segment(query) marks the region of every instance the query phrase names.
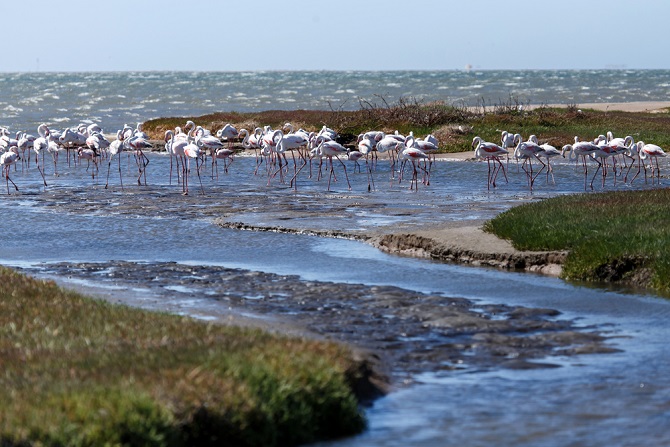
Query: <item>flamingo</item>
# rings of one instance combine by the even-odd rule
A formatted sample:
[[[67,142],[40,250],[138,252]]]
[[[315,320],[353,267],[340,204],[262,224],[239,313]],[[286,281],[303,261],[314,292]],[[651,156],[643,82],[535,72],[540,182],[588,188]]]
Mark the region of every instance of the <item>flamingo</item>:
[[[147,140],[149,140],[149,136],[143,131],[143,124],[144,123],[141,122],[137,123],[136,127],[133,133],[133,136]],[[100,133],[101,131],[102,130],[97,131]]]
[[[217,152],[225,147],[224,145],[218,137],[206,133],[205,129],[198,125],[195,130],[195,144],[199,147],[204,149],[209,152],[212,158],[212,179],[214,177],[215,164],[216,166],[216,174],[218,180],[218,173]],[[229,143],[229,148],[228,150],[231,155],[233,153]],[[225,171],[227,174],[227,166],[225,166]]]
[[[376,149],[378,153],[389,153],[391,175],[391,179],[393,179],[395,171],[396,158],[396,154],[404,147],[405,139],[401,139],[394,135],[387,135],[379,141],[378,141],[376,145]]]
[[[647,181],[647,168],[643,160],[650,159],[650,166],[652,170],[652,185],[654,181],[654,175],[658,179],[658,183],[660,184],[660,169],[658,163],[658,157],[666,157],[666,154],[662,148],[654,144],[646,144],[642,141],[637,141],[637,152],[645,171],[645,184]],[[638,166],[638,171],[635,176],[631,181],[631,184],[640,172],[640,166]],[[656,160],[656,167],[654,168],[653,160]],[[656,175],[653,174],[656,170]]]
[[[233,125],[228,123],[221,130],[217,131],[216,136],[227,141],[230,149],[233,143],[233,139],[239,138],[239,132]]]
[[[23,132],[18,140],[17,145],[18,148],[21,152],[22,158],[21,156],[22,163],[25,161],[29,161],[30,157],[26,160],[25,155],[26,150],[30,151],[33,147],[36,137],[33,135],[26,133],[28,132]]]
[[[238,134],[238,138],[244,135],[242,142],[243,147],[247,150],[253,149],[255,153],[256,159],[256,166],[254,174],[256,174],[262,160],[259,153],[261,146],[262,133],[263,131],[260,127],[256,127],[253,133],[249,133],[248,129],[240,129]]]
[[[510,132],[506,131],[502,131],[501,134],[501,147],[505,149],[514,148],[516,145],[517,134],[514,134]]]
[[[94,180],[96,172],[98,171],[97,156],[96,152],[92,149],[80,147],[78,150],[78,155],[79,159],[86,159],[88,163],[86,169],[87,173],[90,166],[90,162],[93,161],[94,165],[94,169],[92,172],[92,177]]]
[[[17,131],[16,138],[11,138],[9,135],[10,133],[8,129],[4,128],[2,130],[2,137],[0,137],[0,150],[8,150],[12,147],[18,146],[18,142],[21,133]]]
[[[40,137],[36,138],[33,144],[33,149],[36,154],[36,164],[41,175],[43,179],[44,186],[46,187],[47,185],[44,174],[43,169],[40,165],[39,160],[39,156],[41,152],[42,156],[42,166],[44,165],[44,152],[48,151],[49,145],[49,139],[50,133],[47,124],[41,124],[37,130]]]
[[[331,178],[335,177],[334,171],[333,158],[334,157],[342,164],[349,189],[351,191],[351,185],[349,181],[346,166],[339,157],[339,155],[347,154],[347,149],[343,146],[335,141],[326,139],[323,135],[319,135],[316,140],[317,144],[317,152],[326,157],[330,164],[330,171],[328,185],[328,191],[330,191],[330,186]],[[334,181],[337,181],[336,177]]]
[[[501,148],[508,150],[508,154],[506,156],[506,160],[507,166],[509,169],[509,151],[514,149],[517,144],[517,140],[521,140],[521,135],[512,133],[507,131],[501,131]]]
[[[152,148],[153,146],[147,139],[142,136],[141,132],[135,134],[134,132],[129,138],[125,136],[127,132],[123,130],[125,144],[135,153],[139,174],[137,179],[138,185],[142,185],[141,179],[144,174],[144,185],[146,186],[147,183],[146,178],[146,168],[149,163],[148,157],[144,154],[143,149]]]
[[[195,158],[196,164],[196,170],[199,180],[202,194],[204,195],[204,190],[201,179],[200,174],[200,169],[198,163],[201,153],[200,148],[194,142],[190,142],[185,145],[183,150],[186,158],[187,156],[188,167],[185,174],[184,178],[185,190],[184,195],[188,195],[188,176],[190,169],[190,160]]]
[[[428,171],[425,167],[421,167],[418,163],[422,160],[427,161],[430,157],[418,148],[412,146],[411,143],[412,138],[407,138],[411,145],[406,145],[399,154],[399,160],[402,160],[402,165],[399,178],[402,179],[402,172],[404,168],[404,164],[408,161],[412,161],[413,171],[413,175],[410,184],[410,191],[415,184],[415,191],[418,191],[418,175],[417,166],[424,172],[425,184],[429,183],[427,179],[429,175]]]
[[[537,157],[546,159],[547,170],[546,174],[547,178],[547,184],[550,173],[552,178],[553,183],[555,184],[555,179],[553,173],[553,168],[550,163],[551,159],[562,155],[561,151],[551,145],[547,143],[540,144],[541,151],[537,152]]]
[[[437,146],[424,140],[420,140],[415,138],[411,132],[410,135],[406,139],[403,147],[399,148],[401,152],[407,150],[407,148],[412,148],[420,150],[423,154],[427,155],[427,158],[422,157],[417,154],[418,158],[411,158],[403,157],[403,165],[405,165],[408,160],[413,160],[417,163],[424,159],[424,168],[421,169],[424,171],[424,178],[423,180],[424,184],[429,185],[429,176],[431,165],[431,154],[437,150]],[[401,168],[400,176],[402,176],[403,168]],[[402,158],[399,152],[399,159]]]
[[[624,138],[618,137],[614,138],[611,131],[607,131],[607,145],[611,147],[614,152],[613,156],[614,162],[615,174],[616,176],[616,164],[617,156],[621,155],[622,156],[624,168],[627,167],[626,157],[629,157],[630,148],[633,144],[634,140],[632,136],[627,136]],[[618,175],[622,175],[623,169],[622,168]],[[627,174],[624,178],[624,183],[627,178]]]
[[[283,172],[282,153],[278,153],[277,147],[279,139],[283,137],[283,131],[278,129],[274,130],[269,126],[265,126],[262,134],[261,141],[262,150],[263,154],[266,158],[266,169],[268,177],[268,187],[272,179],[279,171],[280,175],[280,181],[283,182]],[[277,162],[279,166],[278,170],[273,173],[271,171],[271,162],[273,166]]]
[[[275,138],[279,138],[276,142],[276,152],[283,155],[285,159],[285,153],[287,150],[291,152],[294,165],[294,175],[291,180],[291,183],[297,191],[297,182],[294,183],[298,174],[308,162],[299,150],[308,146],[309,142],[309,138],[305,136],[303,132],[284,134],[283,131],[278,131]],[[295,156],[296,149],[299,153],[299,155],[303,162],[299,170],[297,167],[297,162]],[[276,175],[277,171],[272,176]]]
[[[228,174],[228,167],[233,163],[234,159],[233,157],[235,153],[233,149],[224,147],[217,150],[213,156],[216,161],[220,159],[224,161],[224,172]],[[218,178],[218,162],[216,162],[217,180]]]
[[[429,141],[425,139],[416,139],[413,137],[411,138],[412,146],[419,149],[428,156],[429,165],[428,169],[429,171],[435,158],[435,154],[439,149],[436,139],[431,135],[433,141]]]
[[[613,157],[616,153],[615,149],[610,146],[605,142],[601,142],[601,144],[597,144],[597,149],[593,151],[590,155],[592,159],[598,163],[598,166],[592,178],[590,186],[593,190],[593,182],[599,170],[601,170],[602,174],[602,186],[604,188],[608,170],[607,163],[607,158]],[[615,172],[614,181],[616,186],[616,167]]]
[[[86,140],[86,146],[95,152],[97,156],[101,156],[101,151],[108,149],[111,143],[102,133],[95,131],[90,133]]]
[[[331,140],[335,141],[338,137],[338,133],[334,130],[330,128],[325,125],[323,125],[322,129],[319,131],[318,136],[323,136],[327,137]]]
[[[52,156],[54,164],[54,176],[59,176],[57,169],[57,162],[60,156],[60,153],[66,149],[55,142],[52,138],[48,138],[47,141],[48,145],[47,150]]]
[[[11,182],[17,191],[19,190],[17,186],[9,176],[9,171],[11,166],[21,159],[18,152],[18,146],[12,146],[10,150],[0,155],[0,165],[3,170],[3,174],[6,180],[7,188],[7,194],[10,194],[9,186],[9,182]]]
[[[529,186],[531,191],[535,180],[540,173],[546,168],[546,164],[542,161],[538,155],[544,150],[539,146],[537,138],[535,135],[531,135],[528,141],[525,142],[520,139],[514,152],[514,156],[518,159],[523,158],[524,162],[522,168],[528,177]],[[532,163],[532,159],[535,158],[542,166],[538,172],[533,176]],[[524,167],[527,162],[529,165],[529,171]]]
[[[501,156],[510,154],[508,150],[494,143],[486,142],[479,136],[475,136],[473,139],[472,145],[475,149],[475,158],[480,159],[486,159],[488,166],[488,178],[487,189],[490,190],[490,186],[496,187],[496,181],[499,171],[502,170],[507,183],[508,181],[505,170],[505,169],[500,160]],[[491,162],[493,162],[493,172],[491,168]],[[494,164],[497,162],[499,167]]]
[[[118,130],[116,135],[116,139],[110,143],[109,150],[110,156],[108,162],[108,171],[106,184],[104,189],[107,189],[109,184],[109,176],[111,167],[111,163],[114,156],[118,154],[118,166],[120,181],[121,189],[123,190],[122,176],[120,154],[124,149],[124,138],[122,130]]]
[[[191,143],[185,134],[168,130],[165,134],[166,147],[171,155],[175,157],[178,171],[180,162],[181,160],[182,172],[182,190],[185,195],[187,193],[185,179],[186,177],[186,161],[185,148]],[[171,163],[170,180],[171,185],[172,165]],[[178,179],[179,177],[179,170],[178,172]]]
[[[569,161],[576,160],[581,156],[582,158],[584,173],[584,188],[586,192],[587,176],[588,170],[586,162],[586,156],[591,154],[597,150],[598,150],[598,146],[591,142],[583,142],[579,141],[579,137],[575,136],[575,144],[568,144],[563,146],[561,152],[564,157],[565,151],[570,151]]]
[[[366,166],[366,171],[368,178],[368,192],[371,191],[374,186],[374,181],[372,177],[372,170],[367,158],[373,149],[373,142],[369,138],[365,137],[358,142],[357,147],[358,150],[350,151],[348,154],[348,159],[354,161],[355,165],[354,170],[355,173],[355,167],[357,166],[360,173],[360,165],[358,161],[362,158],[366,159],[365,160]]]
[[[58,138],[59,143],[64,147],[65,147],[68,155],[68,166],[70,162],[70,150],[74,148],[78,148],[86,145],[86,137],[84,134],[70,128],[66,128],[63,132]]]

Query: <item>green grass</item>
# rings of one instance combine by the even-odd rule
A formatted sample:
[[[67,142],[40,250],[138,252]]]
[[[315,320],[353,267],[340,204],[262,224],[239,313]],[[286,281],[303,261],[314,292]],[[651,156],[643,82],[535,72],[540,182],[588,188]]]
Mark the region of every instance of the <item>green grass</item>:
[[[257,446],[293,445],[359,433],[364,428],[365,421],[352,390],[358,370],[351,351],[340,345],[298,338],[287,338],[252,329],[201,323],[187,318],[145,311],[95,300],[59,288],[54,283],[37,280],[0,267],[0,446],[40,445],[53,446],[141,445],[168,446],[220,445]]]
[[[512,242],[515,248],[522,250],[568,250],[569,254],[563,269],[563,275],[566,279],[627,281],[666,293],[670,292],[670,189],[647,190],[561,196],[513,208],[501,214],[485,224],[485,230]]]

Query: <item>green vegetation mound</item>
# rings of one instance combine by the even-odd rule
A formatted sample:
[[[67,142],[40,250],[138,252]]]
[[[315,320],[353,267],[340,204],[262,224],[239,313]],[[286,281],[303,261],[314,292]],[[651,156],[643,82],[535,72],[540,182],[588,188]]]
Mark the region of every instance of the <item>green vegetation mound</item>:
[[[292,445],[359,433],[364,428],[365,421],[352,389],[360,379],[359,366],[347,348],[336,344],[273,335],[259,330],[203,323],[187,318],[144,311],[94,300],[62,289],[51,282],[37,280],[0,267],[0,445],[92,446],[109,445],[178,446],[213,445],[265,446]]]
[[[510,241],[518,250],[568,250],[569,254],[564,265],[562,276],[567,279],[594,281],[616,281],[644,287],[649,287],[664,293],[670,292],[670,189],[645,190],[597,193],[562,196],[516,207],[500,214],[485,225],[485,230]]]

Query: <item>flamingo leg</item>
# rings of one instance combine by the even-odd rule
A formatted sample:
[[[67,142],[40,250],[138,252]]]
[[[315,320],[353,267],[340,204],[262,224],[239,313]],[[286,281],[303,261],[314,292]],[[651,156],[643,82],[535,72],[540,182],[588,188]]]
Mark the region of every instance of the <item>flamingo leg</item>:
[[[110,157],[109,161],[108,162],[108,173],[106,178],[106,182],[105,189],[108,189],[109,182],[109,178],[111,167],[112,158]]]
[[[602,168],[602,164],[600,161],[596,160],[595,160],[598,164],[598,166],[592,178],[590,185],[591,189],[593,189],[593,182],[595,178],[598,173],[598,171]]]

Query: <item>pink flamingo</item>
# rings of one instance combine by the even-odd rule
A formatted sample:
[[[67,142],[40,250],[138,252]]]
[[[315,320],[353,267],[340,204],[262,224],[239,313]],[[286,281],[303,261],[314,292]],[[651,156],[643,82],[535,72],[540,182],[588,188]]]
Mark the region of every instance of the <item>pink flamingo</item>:
[[[562,147],[562,154],[564,157],[565,151],[570,151],[569,160],[576,160],[580,157],[582,157],[583,168],[584,172],[584,190],[586,191],[587,180],[587,176],[588,170],[586,162],[586,156],[591,154],[597,150],[598,150],[598,146],[591,142],[583,142],[579,141],[579,137],[575,136],[575,144],[567,144]]]
[[[654,144],[646,144],[642,141],[637,141],[637,152],[645,171],[645,184],[647,181],[647,168],[644,162],[645,159],[650,159],[650,166],[652,170],[652,185],[654,182],[654,177],[656,177],[660,185],[660,169],[658,163],[658,157],[666,157],[666,154],[662,148]],[[638,166],[638,171],[631,181],[631,184],[640,172],[640,166]],[[656,167],[654,168],[653,160],[656,160]]]
[[[0,157],[0,166],[2,167],[4,178],[5,176],[7,187],[7,191],[8,195],[10,194],[9,185],[8,187],[10,181],[18,192],[19,188],[17,186],[9,176],[9,171],[11,166],[21,159],[18,152],[18,146],[12,146],[8,152],[3,153]]]
[[[542,161],[538,155],[544,151],[537,142],[537,138],[535,135],[531,135],[528,141],[525,142],[520,139],[514,152],[514,156],[518,159],[523,158],[524,160],[522,168],[527,175],[530,189],[531,191],[535,180],[540,173],[546,168],[546,164]],[[533,176],[532,161],[534,157],[543,167]],[[530,166],[528,171],[525,166],[527,162]]]
[[[184,176],[185,191],[183,195],[188,195],[188,175],[190,171],[190,160],[195,158],[196,164],[196,170],[199,180],[201,188],[201,192],[204,196],[204,190],[201,179],[200,174],[200,168],[198,164],[201,154],[200,148],[192,141],[184,146],[184,154],[187,159],[188,167]]]
[[[119,172],[121,189],[123,189],[120,155],[124,148],[124,139],[122,131],[118,130],[116,135],[116,139],[110,143],[109,148],[110,157],[108,161],[108,171],[105,189],[107,189],[109,184],[109,176],[111,168],[111,163],[114,156],[118,154],[118,168]]]
[[[510,153],[508,150],[494,143],[485,142],[481,137],[477,136],[473,138],[472,146],[475,148],[475,158],[480,159],[486,159],[488,166],[488,178],[487,189],[490,189],[491,185],[496,188],[496,181],[498,173],[499,173],[501,169],[505,177],[506,183],[508,180],[506,174],[505,169],[500,160],[500,156],[506,156]],[[492,171],[491,163],[493,163],[493,169]],[[495,165],[497,161],[498,166]]]
[[[97,159],[97,155],[93,149],[91,149],[80,147],[78,150],[78,156],[80,160],[83,159],[87,160],[87,166],[86,171],[88,172],[91,160],[94,164],[94,170],[92,170],[92,178],[94,179],[98,169]]]
[[[590,186],[593,190],[593,183],[596,176],[600,169],[602,173],[602,187],[604,187],[608,171],[607,159],[614,156],[617,151],[606,143],[596,145],[597,149],[590,154],[591,158],[597,162],[598,166],[592,178]],[[616,186],[616,167],[615,169],[614,183]]]
[[[339,155],[343,155],[347,153],[347,149],[343,146],[335,141],[326,139],[323,135],[319,135],[316,140],[317,144],[317,152],[326,157],[330,164],[330,171],[328,185],[328,191],[330,191],[330,186],[331,178],[335,178],[335,182],[337,180],[334,173],[333,156],[342,164],[347,182],[349,190],[351,190],[351,185],[349,181],[346,166],[339,157]]]
[[[143,149],[151,148],[154,146],[149,141],[140,135],[133,135],[125,139],[126,145],[135,153],[139,174],[137,179],[138,185],[142,186],[142,176],[144,176],[144,185],[146,186],[147,182],[146,177],[146,168],[149,163],[148,157],[144,154]]]
[[[44,154],[49,148],[49,139],[50,133],[48,128],[46,124],[41,124],[37,130],[40,137],[36,138],[33,144],[33,149],[36,154],[36,163],[39,171],[43,179],[44,186],[47,186],[43,170],[44,162]],[[42,155],[42,167],[40,167],[39,159],[40,152]]]
[[[420,161],[428,161],[429,156],[419,149],[410,145],[405,147],[399,154],[399,160],[403,160],[401,165],[399,178],[402,179],[402,172],[407,161],[411,161],[413,168],[413,175],[410,184],[410,191],[414,186],[416,187],[415,191],[418,191],[418,176],[417,165],[424,173],[424,183],[429,185],[428,178],[429,174],[427,169],[419,164]]]
[[[219,138],[224,139],[228,143],[228,147],[231,148],[233,143],[233,140],[239,137],[239,132],[233,125],[228,123],[221,129],[217,131],[216,136]]]

